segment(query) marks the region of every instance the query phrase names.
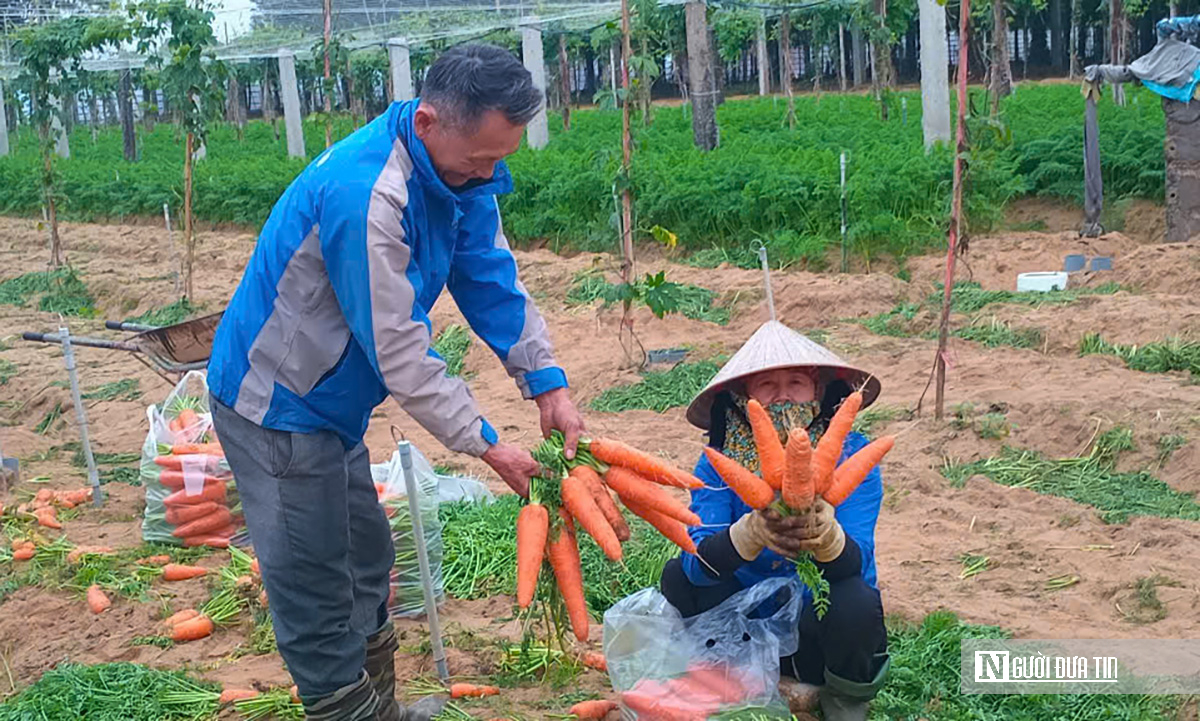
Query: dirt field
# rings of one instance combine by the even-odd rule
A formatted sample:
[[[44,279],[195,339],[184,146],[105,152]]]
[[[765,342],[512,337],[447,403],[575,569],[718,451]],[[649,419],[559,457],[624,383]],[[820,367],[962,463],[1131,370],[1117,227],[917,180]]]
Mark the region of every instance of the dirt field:
[[[797,330],[821,331],[831,349],[880,376],[883,389],[878,406],[896,409],[897,419],[877,426],[902,435],[882,471],[887,490],[877,535],[879,576],[886,612],[916,619],[937,608],[951,608],[967,621],[1005,626],[1021,637],[1186,638],[1200,634],[1200,592],[1194,571],[1200,552],[1200,524],[1146,517],[1107,526],[1088,506],[974,478],[954,489],[938,471],[945,464],[995,456],[1005,443],[1060,458],[1086,451],[1095,435],[1119,424],[1131,428],[1138,449],[1121,457],[1121,470],[1154,466],[1157,476],[1180,491],[1200,491],[1200,387],[1181,375],[1129,371],[1117,357],[1078,355],[1080,336],[1095,331],[1112,343],[1142,344],[1172,335],[1200,338],[1200,246],[1145,244],[1117,233],[1086,243],[1070,232],[1024,233],[974,238],[961,273],[990,289],[1014,289],[1017,272],[1059,269],[1068,252],[1112,255],[1115,270],[1077,279],[1090,286],[1114,280],[1134,290],[1088,296],[1066,306],[992,305],[984,315],[1042,330],[1046,342],[1038,349],[992,348],[952,338],[946,408],[965,403],[1006,409],[1009,437],[992,440],[932,418],[932,389],[918,418],[908,419],[927,385],[936,343],[923,338],[874,335],[855,321],[929,294],[944,274],[944,257],[911,259],[909,283],[885,274],[837,276],[791,272],[774,275],[779,319]],[[64,658],[84,662],[126,660],[198,670],[207,678],[246,685],[290,683],[277,655],[228,658],[240,639],[233,631],[172,649],[128,646],[129,637],[153,633],[157,607],[120,602],[98,620],[84,613],[82,601],[67,593],[25,588],[0,605],[0,648],[18,688]],[[78,437],[73,418],[42,436],[33,427],[57,402],[70,411],[69,392],[50,383],[66,379],[58,347],[23,342],[21,331],[55,331],[60,321],[48,313],[0,305],[0,358],[16,365],[18,373],[0,388],[0,433],[5,454],[23,458],[23,477],[48,476],[52,487],[78,487],[84,475],[67,460],[39,461],[38,454]],[[102,320],[128,317],[174,300],[165,233],[152,227],[67,225],[62,230],[68,257],[98,299],[100,318],[67,321],[73,333],[114,338]],[[517,253],[523,277],[545,314],[580,405],[612,386],[637,381],[636,371],[623,366],[617,331],[618,312],[566,307],[565,293],[574,273],[609,257],[587,255],[565,258],[539,251]],[[759,272],[729,268],[702,270],[658,259],[640,264],[639,271],[666,269],[668,278],[716,289],[735,306],[727,327],[672,316],[660,321],[643,310],[637,316],[637,331],[648,349],[690,345],[696,358],[732,351],[767,317]],[[127,353],[80,349],[81,383],[86,387],[137,377],[145,396],[137,401],[90,402],[93,447],[99,452],[137,452],[147,434],[145,404],[163,399],[171,387]],[[684,421],[682,408],[665,412],[585,413],[591,432],[625,439],[690,467],[701,448],[703,436]],[[503,439],[532,447],[538,441],[538,417],[484,346],[475,342],[465,361],[473,389]],[[236,232],[204,232],[196,262],[196,298],[209,312],[223,308],[253,247],[253,236]],[[510,598],[449,602],[442,616],[450,634],[462,637],[452,650],[452,673],[483,672],[491,661],[462,638],[515,635],[512,625],[491,621],[509,616]],[[141,489],[113,483],[109,504],[65,524],[72,541],[122,546],[139,544]],[[434,460],[486,477],[486,467],[444,451],[389,400],[376,413],[366,439],[376,463],[390,457],[393,424]],[[27,220],[0,218],[0,279],[46,268],[45,234]],[[1156,623],[1132,624],[1120,606],[1137,580],[1157,573],[1177,584],[1158,589],[1167,614]],[[402,680],[429,671],[429,658],[410,653],[420,640],[420,623],[405,623],[399,665]],[[1156,444],[1167,434],[1188,439],[1161,467],[1156,467]],[[964,552],[990,557],[986,573],[960,580]],[[435,329],[463,320],[447,297],[434,310]],[[1075,573],[1081,582],[1060,591],[1045,590],[1046,578]],[[202,588],[181,585],[179,601],[201,601]],[[509,698],[528,715],[536,694]],[[13,504],[29,491],[19,486],[0,500]],[[588,671],[582,683],[599,689],[603,677]]]

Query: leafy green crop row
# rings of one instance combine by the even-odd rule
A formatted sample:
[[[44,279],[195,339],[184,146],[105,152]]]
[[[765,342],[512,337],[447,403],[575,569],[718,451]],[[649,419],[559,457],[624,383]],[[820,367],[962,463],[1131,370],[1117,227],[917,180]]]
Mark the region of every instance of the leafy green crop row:
[[[644,240],[655,225],[675,233],[682,248],[720,258],[746,259],[746,250],[755,238],[769,243],[774,259],[820,267],[840,241],[839,154],[847,153],[848,238],[853,256],[908,255],[940,242],[948,213],[952,176],[949,149],[924,152],[917,93],[892,93],[889,103],[909,99],[907,123],[897,107],[889,122],[881,122],[877,105],[866,95],[834,95],[798,99],[796,130],[787,128],[784,105],[775,99],[730,100],[719,107],[720,147],[706,154],[694,149],[688,107],[657,108],[652,126],[636,129],[632,177],[636,230]],[[574,111],[570,133],[553,120],[550,146],[538,152],[524,147],[508,160],[517,185],[502,201],[506,231],[517,244],[545,238],[556,248],[607,249],[615,248],[616,190],[620,184],[620,116],[613,111]],[[1007,201],[1027,193],[1078,200],[1082,186],[1082,97],[1073,85],[1031,86],[1005,101],[999,124],[969,120],[972,146],[965,203],[973,231],[985,230],[999,219]],[[72,157],[57,164],[63,216],[80,219],[126,215],[160,215],[165,202],[179,215],[184,151],[175,127],[161,124],[150,134],[138,128],[142,161],[133,165],[122,160],[119,129],[104,129],[94,144],[87,129],[77,129],[72,138]],[[232,126],[213,127],[205,160],[196,166],[195,212],[200,220],[260,226],[276,200],[306,163],[286,156],[285,142],[266,123],[251,122],[241,143]],[[1105,188],[1111,196],[1163,197],[1163,116],[1155,95],[1135,87],[1129,105],[1120,109],[1105,98],[1099,107]],[[40,215],[42,202],[35,137],[23,128],[12,157],[0,158],[0,213]],[[323,124],[310,119],[304,128],[311,156],[323,147]],[[333,135],[340,138],[354,130],[349,118],[336,118]],[[972,106],[986,109],[981,95],[972,94]]]

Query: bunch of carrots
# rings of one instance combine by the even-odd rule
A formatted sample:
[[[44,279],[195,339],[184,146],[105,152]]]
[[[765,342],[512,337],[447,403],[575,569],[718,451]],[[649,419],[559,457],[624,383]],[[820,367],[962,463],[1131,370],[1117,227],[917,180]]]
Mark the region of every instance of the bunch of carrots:
[[[746,412],[751,425],[760,462],[761,478],[731,459],[711,448],[704,448],[708,459],[728,486],[750,507],[759,510],[772,506],[786,515],[808,510],[818,495],[835,508],[847,499],[894,446],[895,437],[886,436],[873,441],[838,466],[844,443],[863,401],[860,391],[848,396],[835,413],[815,449],[811,445],[808,433],[803,429],[790,429],[785,447],[768,413],[757,401],[749,400]]]
[[[748,669],[736,669],[722,665],[698,663],[690,665],[683,675],[664,680],[645,678],[621,695],[622,703],[641,719],[654,719],[658,721],[704,721],[721,712],[749,703],[767,689],[764,680]]]
[[[585,597],[575,524],[593,537],[608,559],[618,562],[622,560],[622,543],[630,539],[630,530],[610,493],[615,492],[621,503],[683,549],[694,554],[697,550],[689,535],[687,526],[700,524],[700,519],[668,492],[666,488],[692,489],[702,487],[702,481],[666,462],[620,442],[602,438],[580,442],[574,459],[564,457],[562,436],[556,432],[533,453],[547,471],[545,476],[532,479],[529,502],[521,509],[517,522],[517,601],[522,609],[528,608],[534,597],[544,560],[548,562],[567,611],[574,634],[581,642],[587,641],[590,622]]]
[[[43,488],[38,491],[34,498],[29,502],[20,504],[15,510],[19,513],[33,515],[40,526],[53,529],[61,529],[62,525],[57,516],[58,508],[70,509],[87,502],[92,497],[92,489],[88,488],[69,490],[55,490]]]
[[[181,540],[184,546],[196,546],[203,545],[218,548],[226,548],[237,529],[237,521],[227,504],[227,480],[218,465],[224,454],[219,444],[215,443],[177,443],[173,445],[159,445],[160,454],[153,461],[162,468],[158,477],[159,483],[172,492],[163,499],[167,523],[175,527],[171,534]],[[195,475],[202,478],[199,492],[190,493],[184,477]]]
[[[759,460],[761,477],[714,449],[706,447],[704,451],[709,461],[728,486],[751,508],[761,510],[769,507],[786,516],[809,512],[818,496],[835,508],[847,499],[894,446],[894,436],[884,436],[863,447],[839,466],[844,444],[863,401],[861,392],[855,391],[846,398],[832,417],[827,429],[813,449],[807,429],[789,429],[785,446],[766,409],[752,398],[747,404],[747,415],[752,429]],[[829,600],[819,593],[826,586],[810,557],[797,560],[797,572],[813,592],[818,617],[823,616]]]

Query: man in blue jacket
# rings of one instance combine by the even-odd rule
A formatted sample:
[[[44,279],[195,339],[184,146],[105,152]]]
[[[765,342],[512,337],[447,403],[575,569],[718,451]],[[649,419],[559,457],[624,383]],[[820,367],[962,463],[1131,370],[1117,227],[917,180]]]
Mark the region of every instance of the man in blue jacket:
[[[887,637],[876,579],[874,533],[884,489],[878,466],[836,510],[818,496],[810,513],[784,518],[771,510],[755,511],[742,502],[702,454],[693,474],[706,486],[692,492],[692,509],[702,521],[690,530],[698,555],[686,554],[668,563],[661,577],[661,592],[685,618],[707,611],[738,592],[774,576],[796,575],[795,558],[808,551],[828,585],[828,610],[818,619],[807,588],[799,625],[799,649],[780,661],[781,689],[793,712],[809,711],[818,702],[827,721],[866,721],[869,702],[884,684],[888,666]],[[764,324],[693,401],[686,416],[693,424],[709,432],[709,445],[754,472],[759,470],[757,451],[745,409],[751,397],[768,410],[783,441],[791,429],[805,428],[815,440],[850,388],[862,388],[865,408],[879,394],[879,382],[872,375],[848,365],[826,349],[775,321]],[[851,433],[844,442],[841,463],[868,443],[860,433]]]
[[[476,334],[495,352],[525,398],[538,403],[543,431],[562,430],[572,454],[584,423],[568,395],[565,372],[556,363],[546,325],[522,284],[501,226],[496,197],[513,185],[502,159],[518,149],[524,127],[539,109],[543,97],[515,56],[499,48],[471,44],[447,51],[430,68],[419,100],[394,103],[384,114],[324,152],[299,175],[276,204],[218,329],[208,370],[215,428],[235,476],[249,534],[261,566],[280,651],[295,682],[309,719],[412,721],[430,716],[430,709],[404,709],[396,702],[393,657],[397,644],[386,606],[394,554],[388,521],[377,500],[363,438],[372,412],[388,395],[447,448],[483,459],[515,491],[524,495],[539,467],[527,450],[501,442],[462,379],[447,376],[445,363],[432,348],[429,313],[445,286]]]

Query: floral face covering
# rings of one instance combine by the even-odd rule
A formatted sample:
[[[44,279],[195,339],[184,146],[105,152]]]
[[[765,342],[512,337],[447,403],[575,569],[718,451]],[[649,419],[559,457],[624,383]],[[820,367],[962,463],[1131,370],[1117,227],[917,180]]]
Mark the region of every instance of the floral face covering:
[[[746,404],[748,399],[736,393],[731,404],[726,413],[726,430],[723,454],[755,473],[759,473],[759,461],[751,427],[746,416]],[[820,403],[816,400],[805,403],[785,402],[774,403],[765,407],[779,433],[781,442],[785,443],[790,430],[797,428],[807,429],[815,443],[822,429],[814,427],[814,420],[820,411]]]

